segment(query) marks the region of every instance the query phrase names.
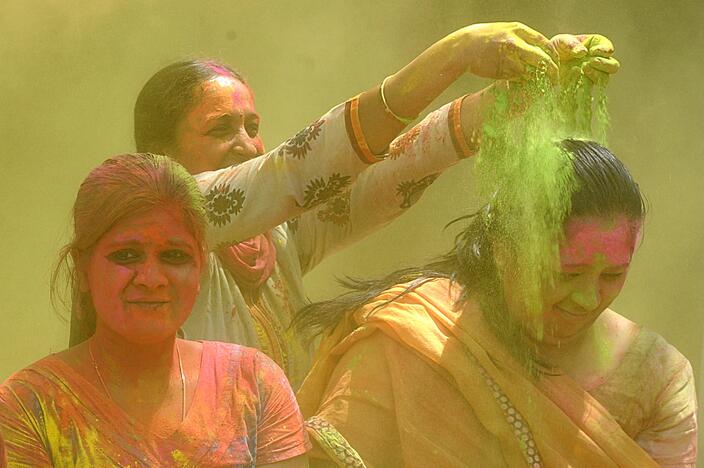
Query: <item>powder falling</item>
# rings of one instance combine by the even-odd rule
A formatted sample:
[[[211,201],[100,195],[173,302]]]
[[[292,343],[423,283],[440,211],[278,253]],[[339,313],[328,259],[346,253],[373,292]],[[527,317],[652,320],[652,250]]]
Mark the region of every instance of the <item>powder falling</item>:
[[[608,125],[604,83],[593,84],[582,72],[569,84],[558,86],[551,84],[544,69],[535,69],[532,79],[505,87],[495,86],[495,101],[486,118],[482,133],[482,146],[476,162],[477,182],[480,196],[488,201],[486,221],[494,234],[499,274],[503,284],[511,284],[513,290],[521,291],[522,306],[534,321],[534,327],[541,335],[542,289],[554,281],[555,272],[559,271],[559,242],[562,238],[565,219],[570,210],[570,199],[577,187],[569,154],[556,145],[563,138],[584,138],[604,142]]]

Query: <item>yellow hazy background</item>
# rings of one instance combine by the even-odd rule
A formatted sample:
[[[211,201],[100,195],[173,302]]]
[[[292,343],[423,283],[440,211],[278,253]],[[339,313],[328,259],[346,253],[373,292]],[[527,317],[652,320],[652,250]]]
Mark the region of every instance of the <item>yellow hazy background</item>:
[[[49,306],[48,279],[58,250],[68,238],[70,209],[79,184],[89,170],[111,154],[133,151],[132,108],[139,89],[158,68],[185,57],[214,57],[242,71],[255,92],[265,142],[270,149],[337,103],[380,82],[441,36],[470,23],[517,19],[550,36],[561,32],[605,34],[614,41],[622,69],[608,86],[612,124],[610,147],[628,165],[651,203],[643,240],[625,288],[613,308],[664,336],[690,359],[696,371],[702,401],[704,309],[704,93],[702,85],[704,38],[704,4],[699,0],[670,2],[649,0],[543,1],[469,0],[243,1],[4,0],[0,17],[0,360],[0,380],[46,354],[64,348],[69,328]],[[311,299],[327,298],[339,291],[334,277],[374,275],[422,261],[449,248],[454,230],[442,231],[448,221],[477,207],[472,197],[471,162],[449,169],[407,215],[360,243],[329,258],[306,278]],[[449,90],[437,104],[479,88],[487,82],[467,76]]]

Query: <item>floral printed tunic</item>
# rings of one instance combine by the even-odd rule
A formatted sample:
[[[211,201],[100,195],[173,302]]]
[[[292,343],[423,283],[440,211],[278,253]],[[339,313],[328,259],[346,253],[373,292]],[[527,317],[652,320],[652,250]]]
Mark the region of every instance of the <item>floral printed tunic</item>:
[[[207,275],[202,281],[200,294],[191,316],[182,329],[188,338],[231,342],[261,349],[284,369],[294,389],[298,387],[309,369],[311,352],[301,338],[288,329],[294,313],[307,303],[302,277],[328,255],[366,236],[401,214],[413,204],[442,171],[473,152],[465,141],[460,129],[459,117],[461,98],[437,110],[391,144],[387,155],[380,158],[371,153],[362,133],[357,112],[358,100],[354,98],[336,107],[293,137],[265,155],[237,166],[196,175],[197,180],[206,197],[209,222],[208,242],[211,250]],[[275,269],[255,300],[247,299],[214,252],[218,247],[245,240],[273,228],[272,238],[278,254]]]

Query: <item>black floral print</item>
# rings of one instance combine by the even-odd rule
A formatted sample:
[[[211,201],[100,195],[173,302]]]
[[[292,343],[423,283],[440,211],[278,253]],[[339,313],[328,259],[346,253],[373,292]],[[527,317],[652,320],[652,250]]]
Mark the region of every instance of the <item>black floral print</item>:
[[[326,203],[324,207],[319,210],[317,214],[318,219],[323,222],[329,222],[339,226],[343,226],[349,222],[350,214],[350,201],[351,191],[346,189],[340,196],[335,197]]]
[[[325,121],[320,119],[297,133],[296,135],[285,142],[281,147],[279,151],[279,156],[286,154],[298,159],[303,159],[311,149],[310,142],[314,141],[320,134],[321,128]]]
[[[304,194],[304,199],[303,208],[309,208],[324,203],[341,193],[341,191],[351,183],[351,176],[342,176],[338,173],[334,173],[326,181],[323,177],[314,179],[307,185]]]
[[[405,209],[410,207],[420,196],[424,190],[432,184],[439,175],[439,173],[435,173],[422,178],[418,180],[412,180],[401,182],[397,187],[396,194],[403,198],[399,208]]]
[[[208,218],[215,226],[222,226],[230,222],[233,215],[237,215],[242,209],[243,204],[245,200],[245,194],[243,190],[234,187],[230,187],[226,184],[221,184],[213,187],[205,196],[206,203],[205,207]]]

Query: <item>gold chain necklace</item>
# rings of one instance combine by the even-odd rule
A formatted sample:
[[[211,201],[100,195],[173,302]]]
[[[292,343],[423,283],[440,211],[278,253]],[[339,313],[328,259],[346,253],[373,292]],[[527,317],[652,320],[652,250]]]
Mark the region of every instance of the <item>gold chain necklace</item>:
[[[178,345],[178,341],[175,342],[178,360],[182,390],[182,401],[181,422],[184,421],[186,413],[186,386],[185,377],[180,350]],[[92,363],[99,380],[105,393],[111,401],[114,401],[99,370],[97,363],[92,350],[92,341],[88,341],[88,349],[91,360]]]

